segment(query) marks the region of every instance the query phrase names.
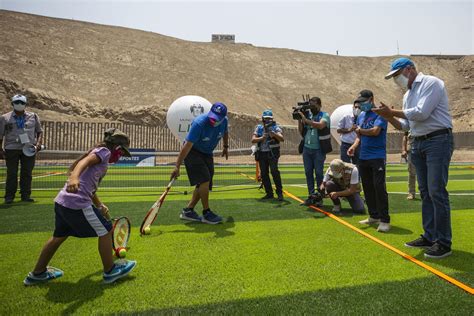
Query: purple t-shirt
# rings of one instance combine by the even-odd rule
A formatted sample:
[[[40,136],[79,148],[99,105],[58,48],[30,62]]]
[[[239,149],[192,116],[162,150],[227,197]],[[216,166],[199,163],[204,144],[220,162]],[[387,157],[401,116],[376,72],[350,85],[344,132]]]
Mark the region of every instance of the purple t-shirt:
[[[92,197],[96,191],[101,180],[105,175],[107,171],[109,158],[111,154],[110,149],[103,147],[92,149],[91,153],[97,155],[101,162],[86,169],[83,172],[80,176],[80,183],[79,190],[75,193],[66,192],[67,182],[58,194],[55,199],[55,202],[67,208],[74,209],[82,209],[92,205]]]

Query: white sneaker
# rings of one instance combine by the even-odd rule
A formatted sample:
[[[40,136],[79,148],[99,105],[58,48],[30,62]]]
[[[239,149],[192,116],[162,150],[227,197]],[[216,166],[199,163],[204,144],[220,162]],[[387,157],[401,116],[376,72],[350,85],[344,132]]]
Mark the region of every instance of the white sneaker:
[[[341,205],[334,205],[332,211],[334,213],[340,213],[341,211]]]
[[[377,229],[378,232],[387,232],[389,231],[391,227],[389,223],[381,222],[380,222]]]
[[[363,224],[368,225],[376,223],[380,223],[380,219],[375,219],[370,217],[366,219],[358,222],[361,224]]]

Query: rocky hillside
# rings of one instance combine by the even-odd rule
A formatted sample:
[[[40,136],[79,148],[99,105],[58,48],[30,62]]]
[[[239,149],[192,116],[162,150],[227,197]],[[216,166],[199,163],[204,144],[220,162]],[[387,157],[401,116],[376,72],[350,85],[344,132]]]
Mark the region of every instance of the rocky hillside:
[[[238,124],[255,124],[255,118],[263,109],[271,107],[280,123],[294,125],[290,115],[291,107],[305,94],[322,97],[324,108],[330,112],[339,105],[351,103],[359,91],[366,88],[373,90],[377,99],[394,106],[400,106],[402,93],[393,82],[382,79],[394,57],[345,57],[281,49],[255,47],[249,44],[224,44],[191,42],[143,31],[18,13],[0,10],[0,109],[3,113],[11,109],[8,98],[19,92],[27,94],[33,102],[31,106],[46,120],[116,120],[141,124],[163,124],[167,107],[177,98],[183,95],[200,95],[212,102],[221,101],[228,104],[234,126]],[[441,59],[433,57],[413,57],[419,70],[427,74],[433,74],[446,81],[456,130],[474,130],[474,55],[459,59]]]

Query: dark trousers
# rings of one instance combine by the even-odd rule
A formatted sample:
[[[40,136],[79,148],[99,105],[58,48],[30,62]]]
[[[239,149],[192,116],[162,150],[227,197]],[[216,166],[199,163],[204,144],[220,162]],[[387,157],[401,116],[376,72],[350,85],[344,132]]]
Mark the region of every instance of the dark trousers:
[[[262,181],[265,191],[267,195],[273,195],[273,191],[269,175],[269,168],[272,175],[275,184],[277,196],[282,194],[282,184],[280,172],[278,168],[278,159],[272,156],[271,152],[261,152],[259,158],[259,164]]]
[[[5,191],[5,199],[14,199],[17,190],[18,180],[18,170],[19,164],[21,165],[20,172],[20,193],[22,198],[29,198],[31,194],[32,173],[35,163],[35,155],[31,157],[25,156],[21,150],[5,150],[5,158],[7,170],[7,175]]]
[[[347,151],[352,145],[353,144],[342,142],[341,141],[340,150],[340,159],[345,162],[350,163],[351,163],[357,166],[359,161],[359,156],[360,146],[357,147],[355,151],[354,156],[350,157],[352,156],[347,155]]]
[[[386,181],[385,177],[386,173],[385,168],[385,159],[372,159],[370,160],[359,160],[359,170],[361,177],[363,189],[370,217],[376,219],[380,219],[381,222],[390,223],[388,196],[386,188]]]
[[[347,196],[346,197],[346,198],[350,205],[353,211],[357,213],[364,213],[365,211],[364,203],[361,197],[359,192],[355,192],[353,195]],[[328,194],[332,192],[340,192],[346,190],[340,186],[336,183],[330,180],[326,182],[326,191]],[[341,202],[339,198],[335,198],[337,199],[332,199],[333,204],[336,205],[341,205]]]

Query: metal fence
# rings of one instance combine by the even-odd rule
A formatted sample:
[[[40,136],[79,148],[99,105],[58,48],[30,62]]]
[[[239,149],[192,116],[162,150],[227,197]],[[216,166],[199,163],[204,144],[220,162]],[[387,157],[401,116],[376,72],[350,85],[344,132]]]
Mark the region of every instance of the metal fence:
[[[154,149],[158,152],[178,152],[180,148],[180,143],[166,126],[150,126],[116,123],[74,122],[54,122],[44,121],[43,124],[44,133],[43,138],[48,150],[75,151],[86,151],[102,139],[103,133],[107,128],[114,127],[119,128],[130,136],[132,148],[143,148]],[[230,146],[235,154],[247,154],[251,144],[250,140],[254,131],[254,127],[248,126],[231,126],[229,128]],[[282,154],[297,154],[298,145],[301,139],[296,127],[292,126],[283,126],[285,140],[281,145]],[[473,140],[474,132],[461,132],[454,133],[455,149],[465,148],[464,149],[474,148],[474,142]],[[391,132],[387,134],[387,152],[392,153],[400,152],[403,133],[397,132]],[[339,152],[339,146],[336,140],[332,136],[332,144],[335,153]],[[221,143],[217,149],[221,149]]]

